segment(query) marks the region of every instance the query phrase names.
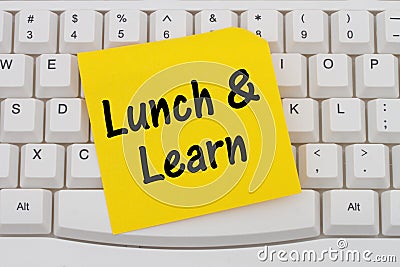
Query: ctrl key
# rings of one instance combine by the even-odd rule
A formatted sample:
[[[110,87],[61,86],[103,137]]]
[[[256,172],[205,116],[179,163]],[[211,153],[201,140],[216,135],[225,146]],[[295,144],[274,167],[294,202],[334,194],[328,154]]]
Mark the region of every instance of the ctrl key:
[[[0,191],[0,234],[49,234],[51,231],[52,203],[52,195],[50,191],[41,189],[4,189]]]

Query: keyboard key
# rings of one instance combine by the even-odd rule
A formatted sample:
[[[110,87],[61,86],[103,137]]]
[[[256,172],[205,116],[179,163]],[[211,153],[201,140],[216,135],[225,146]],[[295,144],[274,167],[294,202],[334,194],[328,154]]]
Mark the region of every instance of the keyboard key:
[[[33,58],[29,56],[18,54],[0,54],[0,98],[15,97],[31,97],[33,92]]]
[[[0,188],[13,188],[17,187],[18,183],[18,179],[19,157],[19,150],[18,146],[14,145],[6,144],[0,144]]]
[[[194,34],[193,33],[193,16],[188,12],[184,10],[157,10],[150,15],[150,41],[159,41],[168,39],[182,37]]]
[[[83,86],[82,88],[82,85],[80,81],[80,88],[81,88],[80,92],[80,96],[81,98],[85,98]]]
[[[400,213],[398,212],[400,208],[400,190],[388,190],[390,191],[383,192],[381,196],[382,223],[382,234],[390,236],[400,236]]]
[[[183,247],[195,247],[229,245],[252,244],[296,239],[317,236],[320,232],[320,213],[319,193],[311,190],[304,190],[298,194],[278,199],[189,219],[116,235],[112,235],[103,190],[62,190],[55,193],[54,218],[54,235],[62,237],[110,243],[150,246]]]
[[[349,188],[388,188],[390,184],[389,153],[389,150],[387,146],[380,144],[354,144],[346,147],[346,186]]]
[[[400,99],[376,99],[368,102],[368,138],[369,142],[374,143],[400,143],[400,122],[398,118],[400,111]]]
[[[307,97],[307,62],[306,58],[302,55],[298,54],[272,54],[272,59],[274,67],[276,79],[279,87],[280,94],[282,98],[289,97]]]
[[[297,167],[297,157],[296,153],[297,155],[296,151],[296,147],[292,145],[291,148],[292,146],[292,151],[296,165]]]
[[[309,65],[310,97],[317,98],[344,97],[352,97],[353,93],[352,78],[352,62],[349,56],[342,54],[319,54],[309,58]]]
[[[62,188],[64,184],[64,168],[65,150],[63,146],[54,144],[28,144],[21,147],[21,172],[20,176],[21,178],[20,185],[24,188]]]
[[[341,188],[343,185],[342,147],[335,144],[307,144],[299,147],[299,176],[302,188]]]
[[[42,98],[63,97],[77,97],[79,89],[79,75],[77,57],[67,54],[45,54],[36,58],[36,97]]]
[[[103,21],[102,15],[98,12],[90,10],[70,10],[62,13],[60,19],[60,41],[59,47],[60,53],[68,53],[75,54],[80,52],[102,49],[102,27]]]
[[[377,49],[378,53],[387,53],[400,54],[400,10],[388,10],[378,14],[376,17],[377,29]]]
[[[378,193],[371,190],[331,190],[323,193],[323,232],[327,235],[377,235],[379,232],[379,214]]]
[[[356,67],[356,96],[362,98],[395,98],[399,97],[399,78],[398,59],[392,55],[386,54],[368,54],[357,57],[355,61]]]
[[[318,106],[318,102],[314,100],[309,98],[301,99],[291,99],[287,98],[282,100],[283,108],[288,130],[292,144],[293,143],[319,142],[319,121]]]
[[[45,10],[22,10],[16,14],[15,19],[14,53],[38,54],[45,53],[57,53],[57,41],[58,19],[57,15],[55,13]]]
[[[54,99],[49,100],[46,104],[46,132],[45,136],[46,142],[59,142],[63,143],[86,142],[88,141],[89,129],[89,120],[86,105],[83,100],[78,98],[72,99]]]
[[[104,41],[104,47],[107,48],[133,44],[143,43],[147,41],[147,16],[144,12],[136,10],[112,10],[107,12],[105,16]]]
[[[100,174],[97,158],[97,156],[94,144],[74,144],[67,147],[67,158],[66,183],[68,188],[102,188],[102,184]]]
[[[283,52],[283,44],[284,46],[283,37],[283,15],[279,12],[275,10],[249,10],[241,13],[241,27],[246,29],[267,40],[269,45],[270,51],[274,53],[279,52]]]
[[[9,13],[2,11],[0,11],[0,53],[10,53],[11,51],[12,30],[12,15]]]
[[[392,147],[392,161],[393,179],[393,187],[396,188],[400,188],[400,145],[397,145]]]
[[[52,210],[52,195],[50,191],[41,189],[4,189],[0,191],[0,233],[5,234],[48,234],[51,232]]]
[[[305,54],[324,53],[328,53],[329,49],[328,22],[328,15],[322,11],[318,10],[296,10],[289,12],[286,16],[286,51],[290,53],[301,53]]]
[[[91,126],[89,130],[90,130],[90,142],[94,143],[93,130],[91,128]]]
[[[369,11],[345,10],[341,10],[331,15],[331,24],[332,46],[332,53],[338,53],[357,54],[374,53],[374,17]]]
[[[364,102],[356,98],[333,98],[322,101],[322,140],[325,142],[337,142],[344,143],[365,142],[366,138],[365,121],[365,106]]]
[[[195,15],[195,34],[209,32],[211,31],[229,27],[237,27],[238,21],[238,15],[229,10],[203,10]]]
[[[34,143],[43,141],[43,123],[44,105],[42,101],[35,99],[28,98],[26,99],[14,99],[10,98],[1,102],[0,138],[0,142],[21,143],[26,143],[30,142]]]

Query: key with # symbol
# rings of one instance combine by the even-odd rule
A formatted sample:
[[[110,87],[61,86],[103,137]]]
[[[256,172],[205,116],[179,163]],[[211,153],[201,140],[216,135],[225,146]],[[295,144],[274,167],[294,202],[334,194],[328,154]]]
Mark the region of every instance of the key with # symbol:
[[[45,10],[38,10],[32,11],[28,10],[24,10],[17,13],[15,19],[14,53],[38,54],[47,53],[57,53],[57,40],[58,18],[55,13]]]

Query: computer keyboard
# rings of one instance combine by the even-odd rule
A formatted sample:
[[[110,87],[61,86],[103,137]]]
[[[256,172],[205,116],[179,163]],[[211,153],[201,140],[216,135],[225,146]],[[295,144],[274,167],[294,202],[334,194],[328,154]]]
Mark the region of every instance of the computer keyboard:
[[[0,1],[0,266],[179,266],[234,266],[279,265],[294,261],[287,256],[290,251],[321,251],[333,249],[343,253],[348,249],[372,252],[369,262],[363,257],[360,261],[340,260],[341,265],[394,263],[400,260],[400,111],[399,84],[400,36],[400,1],[162,1]],[[287,124],[303,190],[300,194],[266,202],[118,235],[112,236],[85,102],[84,91],[80,83],[76,54],[80,52],[174,38],[215,30],[232,26],[248,29],[269,42]],[[303,258],[297,264],[306,266],[313,259]],[[323,267],[330,259],[326,257],[320,263]]]

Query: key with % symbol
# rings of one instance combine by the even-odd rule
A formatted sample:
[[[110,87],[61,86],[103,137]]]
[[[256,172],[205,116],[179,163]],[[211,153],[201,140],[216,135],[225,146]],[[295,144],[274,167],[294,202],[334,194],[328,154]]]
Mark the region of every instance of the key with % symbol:
[[[126,23],[127,21],[127,17],[126,19],[125,14],[117,14],[117,16],[116,16],[120,23]]]

